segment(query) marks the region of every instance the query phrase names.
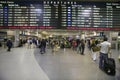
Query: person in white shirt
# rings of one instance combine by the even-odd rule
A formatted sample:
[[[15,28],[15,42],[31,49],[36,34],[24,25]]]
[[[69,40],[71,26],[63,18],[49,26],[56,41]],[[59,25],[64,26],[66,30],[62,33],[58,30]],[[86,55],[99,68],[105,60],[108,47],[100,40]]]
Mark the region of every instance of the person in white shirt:
[[[101,45],[98,46],[102,47],[100,49],[100,54],[99,67],[101,69],[103,69],[104,65],[104,60],[108,58],[108,54],[110,50],[111,46],[111,43],[107,41],[108,39],[109,38],[105,37],[103,42],[99,44]]]

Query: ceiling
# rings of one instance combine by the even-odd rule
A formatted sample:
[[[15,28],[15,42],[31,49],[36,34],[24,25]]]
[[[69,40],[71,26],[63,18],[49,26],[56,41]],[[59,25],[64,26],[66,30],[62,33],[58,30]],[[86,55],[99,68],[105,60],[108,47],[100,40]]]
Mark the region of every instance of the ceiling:
[[[120,0],[6,0],[7,1],[81,1],[86,2],[87,1],[87,2],[89,1],[92,2],[90,1],[95,2],[120,2]],[[3,0],[3,1],[4,1],[4,0]]]

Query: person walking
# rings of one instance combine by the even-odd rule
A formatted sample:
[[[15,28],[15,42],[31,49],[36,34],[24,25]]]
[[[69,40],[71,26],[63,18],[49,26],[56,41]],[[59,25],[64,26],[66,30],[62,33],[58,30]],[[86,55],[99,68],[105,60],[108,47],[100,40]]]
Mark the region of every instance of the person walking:
[[[7,48],[8,47],[7,51],[11,51],[11,49],[13,45],[12,41],[9,39],[6,44]]]
[[[40,46],[41,46],[40,49],[41,54],[42,54],[46,52],[46,40],[44,39],[42,39]]]
[[[99,59],[100,57],[99,64],[99,68],[102,69],[104,68],[104,61],[108,58],[108,54],[110,51],[111,47],[111,43],[109,41],[108,43],[108,38],[106,37],[105,36],[103,42],[99,44],[100,48],[100,54]]]
[[[28,48],[31,48],[32,46],[32,39],[30,37],[27,41],[28,45]]]

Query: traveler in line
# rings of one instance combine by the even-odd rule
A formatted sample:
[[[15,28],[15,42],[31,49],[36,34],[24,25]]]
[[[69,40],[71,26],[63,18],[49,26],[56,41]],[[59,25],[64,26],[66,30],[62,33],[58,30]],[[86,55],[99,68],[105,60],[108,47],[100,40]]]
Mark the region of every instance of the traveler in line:
[[[106,37],[104,37],[104,39],[102,43],[101,42],[99,46],[101,47],[100,50],[100,54],[99,67],[101,69],[103,69],[104,65],[104,60],[108,58],[108,54],[110,51],[111,47],[111,43],[107,41],[109,39]]]
[[[8,47],[7,51],[11,51],[11,49],[13,45],[12,41],[9,39],[6,44],[7,48]]]

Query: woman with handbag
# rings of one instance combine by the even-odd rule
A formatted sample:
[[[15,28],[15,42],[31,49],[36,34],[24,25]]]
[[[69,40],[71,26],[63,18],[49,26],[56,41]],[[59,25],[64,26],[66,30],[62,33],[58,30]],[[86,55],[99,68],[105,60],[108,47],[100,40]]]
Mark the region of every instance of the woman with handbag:
[[[100,49],[99,45],[98,47],[94,38],[92,41],[91,52],[92,50],[92,59],[95,61],[97,58],[97,53],[99,53]]]

